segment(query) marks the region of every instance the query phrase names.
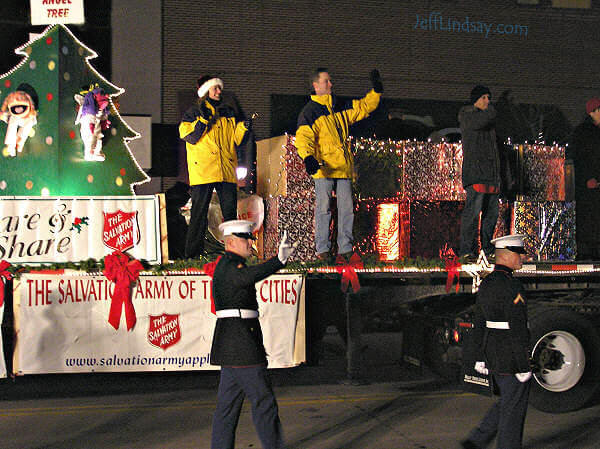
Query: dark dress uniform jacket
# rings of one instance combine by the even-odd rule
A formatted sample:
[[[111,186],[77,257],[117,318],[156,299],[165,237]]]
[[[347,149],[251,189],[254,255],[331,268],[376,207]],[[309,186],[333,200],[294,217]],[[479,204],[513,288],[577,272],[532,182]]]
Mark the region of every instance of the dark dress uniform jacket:
[[[284,266],[276,256],[261,264],[247,267],[244,258],[231,252],[226,252],[217,265],[213,275],[213,296],[216,310],[235,309],[245,309],[258,310],[258,304],[256,298],[255,283],[274,273]],[[236,318],[218,318],[214,332],[210,359],[210,363],[214,365],[233,366],[247,366],[267,363],[260,323],[258,318],[252,319]]]
[[[486,366],[493,374],[508,374],[523,373],[531,371],[529,360],[529,342],[530,336],[527,323],[527,310],[523,287],[520,281],[514,277],[511,269],[502,265],[496,265],[495,270],[483,280],[477,293],[476,308],[474,320],[474,337],[476,344],[481,344],[485,358]],[[486,321],[508,322],[510,329],[500,329],[486,328]]]

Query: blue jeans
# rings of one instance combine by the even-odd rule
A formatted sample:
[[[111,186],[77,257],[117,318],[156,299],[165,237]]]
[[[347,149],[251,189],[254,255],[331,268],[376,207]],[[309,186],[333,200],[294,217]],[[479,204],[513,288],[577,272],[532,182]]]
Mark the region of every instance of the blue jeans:
[[[314,178],[315,186],[316,205],[315,210],[315,237],[316,253],[328,253],[332,245],[329,239],[329,230],[331,218],[331,212],[330,203],[332,196],[332,191],[336,191],[338,219],[337,238],[338,253],[342,254],[352,252],[353,248],[353,221],[354,215],[353,210],[352,187],[352,183],[350,179],[334,178]]]

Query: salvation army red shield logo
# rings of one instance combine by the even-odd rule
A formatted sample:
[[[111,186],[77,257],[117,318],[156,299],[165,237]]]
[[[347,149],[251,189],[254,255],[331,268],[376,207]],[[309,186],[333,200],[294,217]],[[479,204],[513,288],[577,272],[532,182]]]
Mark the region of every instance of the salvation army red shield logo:
[[[151,345],[158,347],[164,350],[178,342],[181,338],[181,332],[179,324],[179,314],[164,314],[160,315],[149,315],[149,319],[148,340]]]
[[[104,212],[103,241],[104,245],[114,250],[124,252],[138,244],[140,241],[140,231],[137,219],[137,211],[133,212],[125,212],[118,210],[113,213]]]

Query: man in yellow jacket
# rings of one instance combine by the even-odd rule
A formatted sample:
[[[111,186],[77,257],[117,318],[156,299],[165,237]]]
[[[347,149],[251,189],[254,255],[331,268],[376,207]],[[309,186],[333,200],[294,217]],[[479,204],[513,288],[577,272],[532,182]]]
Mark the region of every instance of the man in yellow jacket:
[[[315,211],[315,243],[318,260],[329,260],[330,256],[329,225],[331,217],[330,203],[332,192],[336,192],[338,216],[338,234],[337,238],[338,254],[348,259],[353,251],[353,202],[352,198],[353,158],[348,140],[350,125],[365,118],[378,106],[383,89],[381,78],[377,69],[369,73],[373,88],[364,98],[346,103],[337,101],[332,94],[332,83],[327,68],[317,68],[311,78],[314,94],[299,115],[295,142],[299,155],[304,161],[307,173],[314,177],[316,202]]]
[[[213,76],[204,76],[198,80],[198,103],[186,111],[179,126],[180,139],[186,140],[187,160],[192,202],[191,215],[186,241],[185,258],[196,258],[204,254],[204,246],[205,236],[208,225],[207,215],[213,190],[217,192],[223,216],[225,221],[237,219],[237,180],[236,173],[237,163],[236,146],[241,144],[250,126],[250,121],[237,121],[234,108],[221,103],[221,95],[224,81]]]

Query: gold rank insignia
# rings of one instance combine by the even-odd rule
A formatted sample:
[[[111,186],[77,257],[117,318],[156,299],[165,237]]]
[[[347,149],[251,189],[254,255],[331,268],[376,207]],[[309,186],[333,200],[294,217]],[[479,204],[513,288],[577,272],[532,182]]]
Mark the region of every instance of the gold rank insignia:
[[[512,302],[516,305],[519,301],[523,303],[524,304],[525,302],[523,296],[519,293]]]

